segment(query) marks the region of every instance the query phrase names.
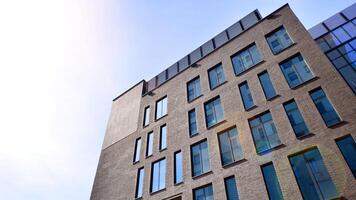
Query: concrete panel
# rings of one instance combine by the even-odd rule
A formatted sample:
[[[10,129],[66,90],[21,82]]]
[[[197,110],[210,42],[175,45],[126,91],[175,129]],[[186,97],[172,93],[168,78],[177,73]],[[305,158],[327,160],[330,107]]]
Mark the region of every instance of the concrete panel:
[[[249,14],[248,15],[241,19],[241,24],[242,22],[243,27],[245,30],[257,23],[259,20],[255,13],[256,12],[253,12]]]
[[[168,79],[172,78],[174,76],[178,73],[178,64],[176,63],[172,65],[172,66],[168,68]]]
[[[237,22],[231,26],[227,29],[228,34],[231,40],[233,38],[242,32],[243,32],[243,30],[241,26],[240,22]]]
[[[201,50],[200,47],[198,48],[191,53],[190,56],[191,63],[195,63],[197,61],[202,58]]]
[[[179,72],[182,71],[188,67],[189,67],[189,60],[188,56],[186,56],[180,60],[179,63]]]
[[[220,47],[221,46],[227,42],[228,41],[228,37],[227,36],[226,31],[224,31],[222,32],[215,37],[214,40],[216,48]]]
[[[205,56],[210,53],[214,50],[213,40],[209,40],[209,41],[205,43],[201,46],[202,48],[202,52],[203,56]]]
[[[167,80],[166,74],[166,70],[162,72],[157,76],[157,86],[161,85],[163,83]]]

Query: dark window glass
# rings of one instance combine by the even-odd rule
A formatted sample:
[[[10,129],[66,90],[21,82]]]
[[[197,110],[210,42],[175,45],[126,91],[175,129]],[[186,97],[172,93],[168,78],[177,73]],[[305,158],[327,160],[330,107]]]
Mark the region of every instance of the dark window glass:
[[[320,88],[310,92],[310,94],[312,99],[322,117],[327,126],[331,126],[336,124],[340,122],[341,120],[329,100],[326,96],[324,92],[321,88]]]
[[[296,137],[300,137],[309,134],[309,131],[303,118],[299,111],[298,107],[295,101],[294,100],[283,104],[283,105],[286,112],[288,116],[288,118],[294,131],[296,135]]]
[[[144,169],[143,167],[139,169],[138,170],[136,183],[136,187],[135,198],[139,198],[142,197],[143,193],[144,176]]]
[[[183,167],[182,152],[180,151],[174,153],[174,183],[177,184],[183,182]]]
[[[332,199],[338,197],[338,192],[337,192],[323,161],[318,149],[313,149],[288,158],[292,167],[293,171],[301,192],[304,199],[321,199],[319,200],[328,199]]]
[[[254,105],[253,99],[248,85],[247,82],[245,82],[241,84],[240,83],[239,88],[240,92],[243,103],[245,110],[247,110],[253,107]]]
[[[225,178],[224,180],[226,192],[227,200],[239,200],[237,187],[236,185],[236,181],[234,176],[230,176],[232,177]]]
[[[156,120],[161,118],[166,115],[167,115],[167,97],[164,97],[164,98],[156,102]]]
[[[237,75],[248,69],[258,63],[262,61],[262,58],[255,44],[253,44],[253,45],[244,50],[240,52],[239,52],[231,57],[235,73]]]
[[[167,128],[166,124],[165,124],[161,126],[160,129],[160,142],[159,149],[162,150],[167,148]]]
[[[269,75],[267,72],[267,71],[258,75],[259,79],[260,82],[266,98],[268,100],[276,96],[277,95],[272,83],[270,79]]]
[[[206,140],[202,142],[200,142],[191,146],[191,151],[192,167],[192,171],[193,177],[196,176],[197,176],[210,171],[209,157],[208,150],[208,145]]]
[[[194,109],[190,111],[189,111],[188,115],[189,121],[189,130],[190,136],[192,136],[198,134],[197,124],[196,113],[195,109]]]
[[[150,112],[150,108],[151,107],[147,106],[144,111],[144,121],[143,119],[144,123],[143,125],[144,127],[149,125],[149,118]]]
[[[266,186],[268,194],[270,200],[282,200],[283,198],[282,192],[280,186],[273,163],[271,163],[261,166],[262,172]]]
[[[285,77],[288,83],[291,88],[295,87],[313,78],[314,76],[308,66],[305,62],[303,58],[300,54],[297,55],[283,62],[280,66]]]
[[[355,141],[351,135],[349,135],[345,137],[337,140],[336,142],[341,152],[351,171],[354,177],[356,178],[356,145]]]
[[[139,139],[136,139],[135,144],[134,158],[134,162],[138,162],[140,159],[141,142],[141,138],[137,138]]]
[[[279,29],[270,34],[266,37],[268,43],[273,53],[276,54],[280,52],[284,49],[290,46],[293,42],[289,36],[285,28],[283,27]]]
[[[325,38],[320,38],[316,40],[316,43],[320,46],[318,47],[324,51],[322,52],[325,52],[329,50],[331,48],[329,46],[324,39]]]
[[[204,186],[193,190],[193,199],[196,200],[212,200],[214,199],[213,194],[213,189],[211,184]]]
[[[209,79],[210,89],[213,89],[217,87],[223,83],[225,82],[225,77],[222,64],[218,64],[218,65],[210,69],[208,72]]]
[[[224,115],[222,106],[221,105],[220,98],[218,97],[215,98],[209,101],[204,104],[205,113],[206,123],[208,128],[220,122],[224,119]]]
[[[331,33],[328,34],[323,37],[328,44],[330,48],[333,48],[340,44],[340,41]]]
[[[162,159],[162,160],[157,161],[152,164],[151,181],[151,193],[154,192],[161,190],[165,188],[165,184],[166,168],[166,159]]]
[[[218,135],[222,164],[226,165],[242,159],[243,158],[242,147],[241,147],[236,128],[234,128],[222,133]]]
[[[200,82],[200,81],[199,77],[196,78],[188,82],[187,85],[188,101],[192,101],[193,100],[201,95]]]
[[[271,115],[269,111],[266,113],[261,115],[251,120],[249,120],[249,123],[251,128],[254,141],[256,148],[257,153],[261,153],[277,146],[281,144],[280,140]]]
[[[151,133],[148,133],[147,140],[146,152],[146,156],[151,156],[153,152],[153,144],[154,136],[153,132],[149,132]]]

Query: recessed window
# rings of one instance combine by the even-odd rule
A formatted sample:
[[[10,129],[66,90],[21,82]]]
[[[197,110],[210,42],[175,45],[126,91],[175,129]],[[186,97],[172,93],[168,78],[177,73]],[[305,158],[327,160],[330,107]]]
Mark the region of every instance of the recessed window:
[[[285,28],[283,27],[282,27],[277,30],[271,33],[266,36],[267,41],[274,55],[280,52],[291,45],[293,42],[290,37]]]
[[[318,110],[327,126],[329,127],[338,123],[341,121],[340,117],[339,117],[334,108],[327,97],[324,92],[321,88],[318,88],[318,89],[311,91],[310,94],[311,97]]]
[[[234,176],[230,176],[230,177],[224,179],[225,188],[226,192],[227,200],[239,200],[238,192],[236,184],[236,181]]]
[[[165,184],[166,168],[166,159],[162,159],[158,161],[157,161],[152,164],[151,175],[151,186],[150,191],[151,193],[156,192],[165,188]]]
[[[189,132],[190,136],[194,136],[194,135],[198,134],[197,124],[196,113],[195,109],[192,110],[188,112],[189,124]]]
[[[291,165],[300,190],[303,197],[303,199],[333,199],[339,197],[339,195],[323,161],[318,149],[314,147],[314,149],[289,157],[289,160]]]
[[[247,82],[246,82],[239,84],[239,88],[241,96],[245,110],[247,110],[251,108],[255,105],[248,85]]]
[[[258,75],[259,80],[263,90],[265,96],[267,100],[269,100],[276,96],[277,96],[277,94],[271,81],[269,75],[267,71],[264,72]]]
[[[227,165],[237,161],[243,159],[242,147],[241,146],[238,136],[237,130],[238,129],[234,128],[229,130],[218,135],[219,144],[220,150],[221,155],[222,165]]]
[[[293,88],[313,78],[314,76],[307,64],[305,63],[304,59],[301,54],[298,54],[288,59],[280,64],[281,69],[290,87]]]
[[[262,58],[257,48],[256,44],[252,44],[252,45],[245,49],[232,56],[231,58],[235,74],[238,75],[248,69],[260,62],[262,61]]]
[[[206,124],[208,128],[212,127],[214,125],[222,121],[223,121],[224,117],[223,109],[220,101],[220,97],[219,96],[205,103],[204,104],[205,114]]]
[[[220,63],[214,67],[210,69],[209,69],[208,73],[209,79],[210,89],[213,89],[217,87],[223,83],[225,82],[225,77],[222,64]]]
[[[167,97],[165,97],[161,99],[156,102],[156,120],[160,119],[161,118],[166,115],[167,115]]]
[[[163,150],[167,148],[167,125],[165,124],[161,126],[160,129],[160,137],[159,150]]]
[[[214,198],[213,193],[213,189],[211,184],[208,184],[208,185],[194,189],[193,192],[193,199],[196,200],[213,200]]]
[[[137,138],[139,139],[136,139],[135,144],[134,159],[133,160],[134,162],[138,162],[140,159],[141,142],[141,138]]]
[[[146,157],[151,156],[153,153],[153,146],[154,134],[155,133],[152,132],[148,133],[147,138],[146,153]]]
[[[270,112],[269,111],[259,116],[258,116],[251,120],[249,120],[249,124],[251,128],[254,141],[257,153],[261,153],[268,150],[280,145],[281,143],[275,126]]]
[[[178,184],[182,182],[183,182],[183,163],[182,152],[180,151],[178,151],[174,153],[174,184]]]
[[[273,163],[268,163],[268,164],[261,166],[261,168],[268,194],[270,200],[283,200],[283,197],[282,192],[280,186]]]
[[[138,169],[136,184],[136,187],[135,198],[141,198],[143,196],[143,192],[144,176],[144,169],[143,167]]]
[[[285,110],[288,116],[288,118],[292,127],[297,138],[300,137],[310,134],[308,128],[305,123],[303,118],[299,111],[298,107],[295,101],[293,100],[283,104]]]
[[[143,126],[145,127],[149,125],[149,119],[150,111],[150,107],[148,106],[144,109],[144,113]]]
[[[356,178],[356,145],[355,141],[351,135],[349,135],[347,136],[336,140],[337,145],[341,152],[351,171],[354,177]]]
[[[198,143],[191,146],[191,150],[192,168],[192,175],[193,177],[209,172],[210,170],[208,147],[207,141],[205,140],[203,141]]]
[[[200,78],[198,77],[192,80],[187,83],[187,90],[188,100],[189,102],[195,99],[201,95],[200,80]]]

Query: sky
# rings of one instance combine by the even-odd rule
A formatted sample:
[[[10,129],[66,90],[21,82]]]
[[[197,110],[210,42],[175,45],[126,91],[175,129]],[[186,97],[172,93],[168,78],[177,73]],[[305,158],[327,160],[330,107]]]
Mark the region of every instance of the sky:
[[[223,1],[205,0],[190,1],[186,0],[173,1],[163,0],[150,1],[126,0],[17,0],[7,1],[0,1],[0,199],[9,200],[68,200],[89,199],[113,98],[143,79],[149,80],[153,77],[190,52],[255,9],[259,10],[263,17],[288,2],[283,0],[227,0]],[[352,4],[353,0],[324,1],[320,0],[295,0],[288,3],[307,29],[315,25]]]

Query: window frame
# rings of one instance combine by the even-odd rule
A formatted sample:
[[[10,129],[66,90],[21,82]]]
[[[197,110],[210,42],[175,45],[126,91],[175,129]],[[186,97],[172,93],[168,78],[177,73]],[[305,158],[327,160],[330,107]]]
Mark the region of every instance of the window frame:
[[[246,72],[263,62],[264,62],[263,56],[258,47],[256,42],[253,42],[249,44],[236,52],[230,56],[230,58],[233,69],[235,76],[237,76],[241,75]],[[238,73],[235,68],[234,61],[233,63],[233,58],[236,57],[247,50],[251,58],[253,63],[250,67],[247,68],[246,69],[244,65],[244,70]],[[255,45],[260,57],[260,61],[259,61],[255,63],[253,61],[251,54],[249,50],[249,49]]]
[[[183,166],[184,168],[183,163],[183,155],[182,150],[177,150],[179,151],[174,152],[173,163],[174,164],[173,168],[174,180],[173,178],[174,184],[174,185],[178,185],[183,183],[184,181],[184,171]],[[177,159],[176,155],[178,154],[181,154],[181,159],[182,177],[180,182],[177,182]]]
[[[167,149],[168,147],[168,129],[167,124],[163,124],[161,125],[160,126],[159,142],[159,151],[163,151]],[[166,131],[165,134],[165,147],[162,147],[162,139],[163,137],[162,138],[163,133],[162,135],[162,130],[165,126]]]
[[[244,81],[238,84],[240,95],[243,105],[245,111],[248,111],[256,107],[256,105],[254,101],[254,98],[251,91],[247,81]],[[248,100],[243,97],[244,96],[242,91],[241,89],[245,84],[247,87],[246,92],[248,89],[249,94],[250,93],[252,101],[252,105],[248,107],[246,105],[245,101],[246,101]]]
[[[338,143],[340,141],[345,139],[349,137],[351,137],[351,140],[352,138],[355,144],[355,140],[351,134],[346,134],[348,135],[345,135],[335,139],[335,142],[339,150],[343,157],[343,158],[347,165],[351,173],[354,177],[355,180],[356,178],[356,173],[353,172],[351,167],[347,159],[346,160],[346,156],[345,156],[343,151],[341,149]]]
[[[201,140],[190,145],[190,149],[191,167],[191,174],[193,179],[197,177],[199,177],[205,174],[207,174],[212,171],[211,170],[210,161],[211,163],[209,156],[209,146],[207,138],[205,138]],[[202,151],[200,147],[199,146],[200,163],[201,166],[200,167],[202,172],[200,174],[194,175],[194,166],[193,151],[193,147],[197,145],[200,145],[205,142],[206,142],[207,146],[207,150],[209,163],[209,170],[203,172],[203,168],[202,155]]]
[[[188,126],[189,136],[192,137],[193,137],[199,134],[198,127],[197,113],[195,108],[194,108],[188,111]],[[191,126],[191,118],[190,114],[193,113],[194,113],[195,117],[196,128],[196,132],[193,134],[192,135]]]
[[[143,124],[143,128],[147,127],[148,125],[149,127],[150,121],[150,107],[149,105],[145,107],[144,110]],[[147,123],[146,125],[146,120],[148,120]],[[148,109],[148,113],[147,115],[147,111]]]
[[[264,183],[269,199],[272,199],[271,196],[269,189],[267,185],[267,183],[265,175],[263,168],[270,165],[273,167],[275,174],[275,178],[277,179],[278,187],[280,187],[276,190],[279,190],[282,196],[282,199],[284,199],[283,193],[282,189],[280,185],[280,181],[279,181],[276,169],[272,161],[271,161],[269,162],[268,162],[260,166],[261,173],[263,178]]]
[[[213,185],[210,181],[210,183],[208,183],[198,187],[192,189],[193,200],[195,200],[196,194],[195,196],[195,191],[201,189],[208,187],[211,187],[213,197],[214,199],[214,192]],[[204,193],[205,195],[205,192]]]
[[[151,163],[151,167],[150,180],[150,186],[149,190],[150,194],[154,194],[166,189],[166,184],[167,168],[167,162],[166,157],[163,157]],[[153,184],[154,170],[154,164],[158,163],[162,161],[165,160],[166,162],[165,169],[164,186],[162,189],[159,189],[155,191],[151,191],[153,190],[152,188]],[[161,169],[159,166],[159,175],[160,173]]]
[[[231,178],[234,179],[235,183],[236,193],[237,191],[237,195],[239,198],[238,191],[237,183],[235,175],[230,175],[232,176],[225,177],[224,180],[224,184],[226,199],[229,200],[228,190],[227,187],[226,180],[231,179]]]
[[[151,157],[153,154],[153,150],[154,146],[153,148],[154,138],[154,133],[155,132],[151,131],[147,133],[146,146],[146,158]],[[151,146],[151,154],[147,154],[149,153],[149,149]],[[152,140],[151,142],[150,135],[152,135]]]
[[[201,96],[202,96],[201,87],[200,80],[200,76],[196,76],[196,77],[192,79],[186,83],[187,97],[187,99],[188,103],[189,103],[197,99]],[[189,97],[189,85],[193,83],[194,84],[198,84],[199,86],[199,94],[195,94],[193,98],[191,100]],[[197,92],[195,91],[196,87],[194,87],[194,91]],[[198,83],[196,83],[194,82],[198,81]]]
[[[226,82],[227,82],[225,73],[224,68],[222,62],[221,62],[217,64],[207,70],[208,76],[209,87],[211,91],[217,88],[222,85]],[[210,72],[217,69],[217,68],[221,68],[223,75],[224,80],[220,81],[222,82],[218,81],[220,82],[214,87],[212,87],[211,82]]]
[[[304,117],[300,111],[299,107],[296,101],[294,100],[296,99],[291,99],[283,103],[282,104],[283,108],[287,116],[289,123],[291,126],[294,133],[296,137],[297,138],[299,139],[307,136],[311,134],[311,131],[310,131],[308,126],[306,122],[305,121]],[[289,118],[288,112],[289,113],[286,109],[286,105],[292,103],[293,101],[296,105],[296,109],[300,115],[303,120],[304,123],[306,127],[307,133],[304,134],[300,136],[297,136],[297,135],[296,131]]]
[[[155,121],[157,121],[163,118],[168,115],[168,96],[166,95],[160,98],[161,99],[156,100],[155,105]],[[159,102],[164,101],[162,100],[167,99],[166,102],[167,100],[166,109],[166,113],[159,117],[157,117],[158,106],[157,106]]]
[[[292,38],[287,29],[284,25],[282,25],[273,30],[268,33],[264,36],[267,43],[273,55],[277,55],[281,53],[282,52],[295,44],[294,40]],[[273,49],[268,41],[268,37],[270,37],[276,33],[277,32],[281,30],[284,29],[288,36],[291,41],[291,43],[287,46],[280,50],[276,52],[273,51]]]
[[[135,196],[135,199],[141,199],[143,196],[144,186],[144,182],[145,170],[143,166],[139,168],[138,167],[136,178]],[[139,187],[141,176],[143,176],[143,179],[141,188],[142,192],[141,196],[138,196],[139,191]],[[139,173],[141,172],[142,169],[144,171],[142,171],[143,173],[144,174]]]
[[[239,162],[240,161],[244,160],[244,155],[242,147],[240,140],[238,131],[236,126],[232,126],[232,127],[226,129],[218,133],[217,134],[218,145],[219,147],[220,159],[222,167],[226,167],[234,164]],[[220,136],[224,134],[228,134],[229,146],[230,152],[232,155],[233,161],[229,163],[225,164],[224,165],[222,153],[221,144]],[[238,140],[239,144],[241,148],[240,147],[241,154],[241,158],[235,160],[235,156],[233,153],[233,152],[230,135],[229,136],[229,132],[233,130],[234,129],[236,129],[236,136]]]
[[[207,129],[209,129],[225,121],[225,117],[224,110],[221,100],[220,95],[218,95],[214,97],[205,102],[204,102],[203,106],[204,110],[204,114],[206,126]],[[222,119],[218,121],[219,120],[216,120],[217,122],[209,126],[208,123],[206,111],[206,105],[213,102],[218,99],[219,99],[220,104],[222,112]],[[216,113],[214,108],[214,118],[217,119],[216,117]]]
[[[142,139],[143,138],[139,137],[135,139],[134,154],[133,158],[133,162],[134,164],[140,162],[141,156],[142,140]],[[138,150],[138,142],[140,142],[140,147]],[[138,159],[136,159],[137,157],[138,155]]]
[[[265,97],[267,101],[270,101],[279,96],[272,81],[270,76],[267,70],[265,70],[257,74],[260,85],[264,94],[264,98]],[[263,85],[260,77],[263,75],[265,75],[266,73],[268,77],[270,82],[275,94],[274,96],[268,98],[266,93],[265,88]]]

